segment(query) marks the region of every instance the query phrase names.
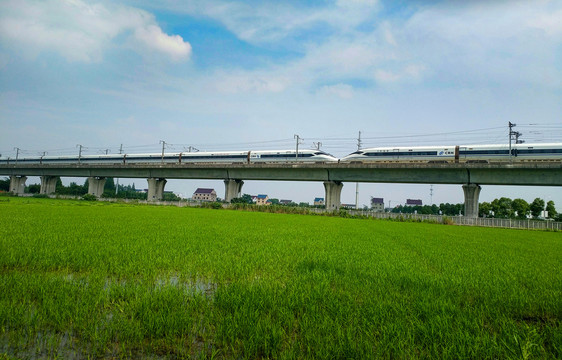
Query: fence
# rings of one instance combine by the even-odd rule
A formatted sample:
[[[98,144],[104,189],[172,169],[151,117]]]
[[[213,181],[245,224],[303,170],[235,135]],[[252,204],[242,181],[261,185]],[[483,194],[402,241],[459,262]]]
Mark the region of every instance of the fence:
[[[491,227],[513,228],[520,229],[531,229],[554,230],[562,231],[562,222],[546,221],[540,221],[528,219],[523,220],[515,219],[485,218],[472,218],[461,216],[448,216],[436,215],[414,214],[388,213],[376,212],[360,210],[347,210],[352,215],[361,215],[381,219],[403,219],[415,221],[426,221],[430,222],[443,223],[446,219],[457,225]]]

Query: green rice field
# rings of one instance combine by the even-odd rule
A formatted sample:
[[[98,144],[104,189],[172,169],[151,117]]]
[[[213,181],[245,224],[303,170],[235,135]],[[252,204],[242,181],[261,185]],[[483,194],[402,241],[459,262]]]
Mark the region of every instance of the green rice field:
[[[299,215],[45,199],[0,197],[0,359],[39,358],[83,359],[114,358],[177,359],[184,358],[247,359],[360,359],[377,358],[400,359],[513,359],[562,358],[562,232],[529,231]]]

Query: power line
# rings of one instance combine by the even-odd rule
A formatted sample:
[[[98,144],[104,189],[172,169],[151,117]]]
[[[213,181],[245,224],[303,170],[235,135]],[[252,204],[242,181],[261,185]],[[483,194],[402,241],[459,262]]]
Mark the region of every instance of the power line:
[[[484,128],[434,133],[426,133],[402,135],[391,134],[374,136],[366,136],[362,131],[361,138],[361,147],[410,146],[417,144],[421,146],[432,144],[438,145],[475,144],[482,144],[507,143],[505,136],[505,127],[490,127]],[[181,151],[189,147],[200,149],[211,149],[215,151],[229,151],[242,147],[246,150],[272,149],[272,147],[287,148],[294,146],[294,138],[224,143],[203,143],[173,144],[166,142],[164,147]],[[555,123],[531,123],[517,125],[525,129],[527,142],[558,142],[562,140],[562,125]],[[322,147],[328,151],[352,151],[356,144],[357,138],[336,136],[326,136],[322,137],[306,137],[315,143],[322,143]],[[63,148],[24,150],[20,149],[15,151],[15,155],[35,153],[46,151],[52,156],[71,153],[76,148],[67,147]],[[122,144],[123,153],[140,151],[157,152],[158,146],[157,142],[150,144]],[[82,147],[80,152],[88,152],[114,148],[118,146],[105,146],[101,147]],[[2,149],[0,152],[5,156],[13,150]]]

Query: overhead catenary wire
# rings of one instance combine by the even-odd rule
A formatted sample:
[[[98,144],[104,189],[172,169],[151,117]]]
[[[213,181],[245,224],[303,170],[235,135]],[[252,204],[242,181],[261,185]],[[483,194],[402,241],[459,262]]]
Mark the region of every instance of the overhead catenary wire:
[[[404,134],[380,134],[375,136],[363,131],[361,138],[364,143],[363,148],[376,147],[409,146],[469,145],[507,143],[508,139],[505,130],[505,126],[432,133]],[[208,142],[196,143],[166,143],[166,149],[183,153],[187,147],[194,147],[203,151],[269,150],[289,149],[294,148],[294,138],[288,138],[254,141],[246,141],[223,143],[212,143]],[[562,142],[562,125],[555,123],[530,123],[517,126],[524,129],[523,138],[527,143],[538,142]],[[335,135],[319,137],[305,136],[307,141],[322,142],[322,151],[331,152],[351,153],[356,146],[357,137],[344,137]],[[151,144],[122,144],[123,153],[153,153],[160,152],[162,147],[156,141]],[[50,149],[20,149],[19,154],[27,155],[47,152],[49,156],[57,156],[73,154],[78,150],[72,147],[63,147]],[[93,154],[106,149],[119,149],[118,145],[91,146],[87,144],[82,148],[83,154]],[[0,153],[4,157],[15,157],[15,152],[11,149],[1,149]]]

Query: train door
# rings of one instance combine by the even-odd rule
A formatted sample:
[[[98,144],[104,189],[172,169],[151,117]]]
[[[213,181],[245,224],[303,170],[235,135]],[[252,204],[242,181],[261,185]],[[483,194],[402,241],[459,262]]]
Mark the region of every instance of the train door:
[[[399,158],[400,149],[393,149],[392,158],[394,160],[399,160],[400,156]]]
[[[457,146],[459,145],[455,146],[454,161],[455,163],[459,163],[459,146]]]

